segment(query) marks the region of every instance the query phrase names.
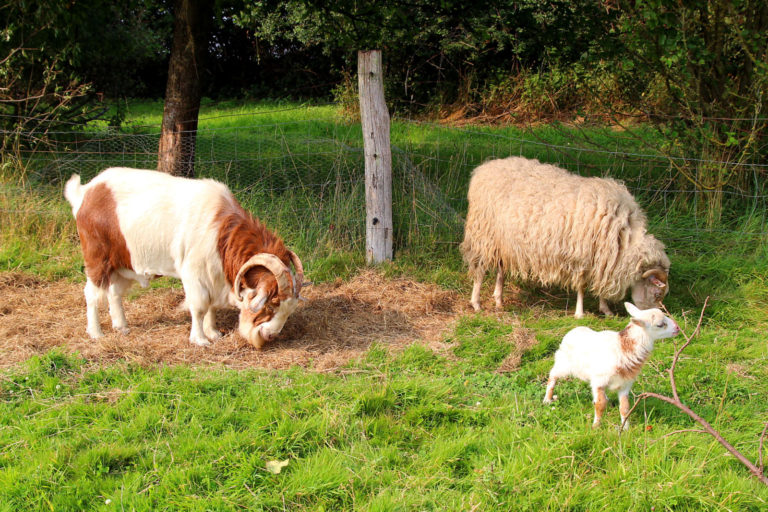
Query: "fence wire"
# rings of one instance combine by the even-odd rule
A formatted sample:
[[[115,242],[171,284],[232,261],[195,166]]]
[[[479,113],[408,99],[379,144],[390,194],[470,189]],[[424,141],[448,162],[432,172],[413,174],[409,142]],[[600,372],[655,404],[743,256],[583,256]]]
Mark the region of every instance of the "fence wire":
[[[491,130],[454,128],[413,122],[396,122],[392,124],[394,242],[396,249],[449,249],[462,241],[467,188],[472,169],[486,160],[516,155],[537,158],[583,175],[616,177],[624,182],[649,215],[650,230],[666,243],[670,251],[720,250],[720,239],[737,240],[743,250],[764,250],[768,191],[763,186],[768,167],[763,164],[742,164],[742,172],[757,184],[748,192],[735,187],[722,190],[723,216],[716,225],[706,223],[707,194],[681,179],[664,156],[641,151],[629,140],[615,137],[611,149],[555,134],[552,140],[544,140],[536,129],[514,135]],[[365,200],[363,147],[360,126],[339,120],[317,119],[291,122],[198,129],[195,141],[195,170],[197,177],[218,179],[228,184],[245,206],[292,243],[315,255],[337,250],[363,250],[365,242]],[[35,148],[20,151],[30,186],[61,185],[72,173],[79,173],[85,182],[109,166],[156,169],[159,131],[149,129],[147,133],[125,133],[114,130],[48,133],[45,145],[37,140],[35,133],[19,134],[20,147]],[[6,203],[4,215],[13,215],[15,210]],[[15,192],[6,186],[6,195]]]

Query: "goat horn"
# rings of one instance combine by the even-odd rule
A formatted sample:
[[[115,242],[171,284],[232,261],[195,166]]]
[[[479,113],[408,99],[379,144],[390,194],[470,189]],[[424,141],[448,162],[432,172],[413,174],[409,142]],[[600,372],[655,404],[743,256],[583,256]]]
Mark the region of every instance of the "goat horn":
[[[244,264],[240,268],[233,284],[233,288],[238,301],[242,303],[244,300],[241,293],[240,284],[242,278],[247,271],[256,266],[262,266],[268,269],[275,276],[278,286],[279,293],[282,294],[289,289],[289,282],[286,273],[290,276],[290,271],[280,259],[273,254],[267,253],[260,253],[253,256]]]
[[[288,254],[294,266],[296,272],[294,285],[295,283],[294,292],[295,296],[299,298],[300,291],[304,282],[304,273],[303,266],[298,256],[292,251],[288,251]]]

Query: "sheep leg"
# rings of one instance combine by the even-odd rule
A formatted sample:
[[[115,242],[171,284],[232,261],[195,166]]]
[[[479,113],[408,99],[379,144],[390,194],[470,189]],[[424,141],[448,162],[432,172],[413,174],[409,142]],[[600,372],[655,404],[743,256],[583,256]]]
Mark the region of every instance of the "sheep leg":
[[[599,306],[599,310],[604,314],[607,316],[613,316],[614,314],[610,308],[607,302],[604,298],[600,298]]]
[[[629,430],[629,422],[627,419],[630,409],[629,401],[628,397],[629,389],[621,390],[618,395],[619,399],[621,420],[624,430]]]
[[[485,271],[479,268],[475,268],[472,273],[474,277],[474,281],[471,298],[471,304],[475,311],[481,311],[480,298],[480,293]]]
[[[213,341],[222,337],[221,333],[216,327],[216,311],[214,307],[210,307],[206,313],[203,320],[203,328],[205,335],[208,339]]]
[[[115,272],[111,275],[111,280],[107,295],[109,304],[109,310],[112,321],[112,325],[113,329],[127,335],[129,331],[123,305],[122,298],[126,290],[129,289],[132,283],[131,281],[122,277]]]
[[[87,332],[90,337],[94,339],[99,338],[104,336],[103,332],[100,325],[99,316],[99,304],[103,301],[104,295],[104,290],[96,285],[88,277],[85,287],[84,292],[87,308]]]
[[[503,267],[501,263],[499,263],[495,286],[494,293],[495,306],[497,310],[503,309],[503,302],[502,298],[505,275]]]
[[[554,399],[553,395],[553,391],[557,380],[555,376],[550,375],[548,381],[544,399],[542,403],[547,404],[551,403]]]
[[[603,414],[606,408],[607,403],[607,399],[604,387],[594,387],[593,390],[594,404],[595,414],[593,423],[592,427],[595,428],[599,427],[602,419]]]
[[[577,291],[577,298],[575,312],[574,316],[576,319],[580,319],[584,317],[584,312],[583,305],[584,295],[583,288],[579,288]]]

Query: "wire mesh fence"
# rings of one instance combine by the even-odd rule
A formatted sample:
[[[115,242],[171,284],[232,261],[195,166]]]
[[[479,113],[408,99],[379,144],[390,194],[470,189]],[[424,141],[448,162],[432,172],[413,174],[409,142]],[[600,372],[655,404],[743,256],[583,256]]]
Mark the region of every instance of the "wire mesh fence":
[[[670,251],[721,250],[720,238],[742,245],[741,250],[762,250],[766,237],[766,192],[763,186],[768,165],[746,165],[742,172],[757,184],[749,192],[733,186],[720,192],[724,215],[718,225],[707,225],[702,214],[707,193],[681,180],[665,157],[641,150],[631,138],[614,135],[599,144],[569,132],[534,130],[501,131],[489,128],[457,128],[424,123],[397,121],[392,124],[394,249],[452,250],[462,240],[467,188],[472,169],[486,160],[515,155],[537,158],[583,175],[616,177],[624,181],[648,213],[651,231],[666,243]],[[198,177],[219,179],[229,185],[244,205],[309,257],[339,250],[365,250],[364,158],[360,125],[337,119],[312,119],[292,122],[270,123],[199,129],[196,134],[195,170]],[[159,134],[156,129],[140,133],[126,133],[114,130],[50,133],[45,144],[36,143],[34,134],[21,134],[21,152],[30,187],[61,184],[73,173],[79,173],[85,182],[110,165],[156,169]]]

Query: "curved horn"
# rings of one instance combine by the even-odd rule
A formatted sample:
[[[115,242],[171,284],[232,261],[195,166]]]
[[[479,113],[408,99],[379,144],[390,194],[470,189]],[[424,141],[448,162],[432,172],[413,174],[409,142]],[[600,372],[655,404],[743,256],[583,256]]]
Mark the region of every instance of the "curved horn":
[[[245,273],[252,268],[256,266],[262,266],[266,268],[275,275],[278,286],[279,293],[283,293],[283,291],[289,289],[289,281],[285,274],[290,272],[283,262],[278,257],[273,254],[267,253],[260,253],[251,257],[246,263],[242,265],[236,276],[233,286],[236,298],[242,303],[244,299],[241,294],[240,286],[240,282]]]
[[[289,250],[288,253],[296,271],[294,292],[296,297],[299,297],[300,291],[303,283],[304,275],[303,266],[298,256],[294,252]]]
[[[664,271],[660,269],[656,268],[647,271],[642,274],[642,279],[651,278],[656,278],[659,282],[654,284],[662,288],[666,286],[668,281],[668,274]]]

